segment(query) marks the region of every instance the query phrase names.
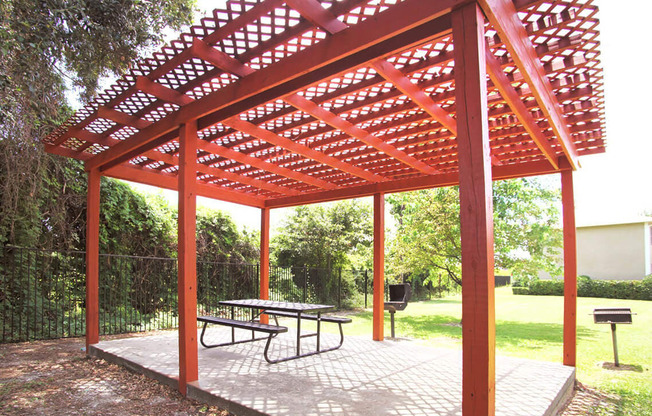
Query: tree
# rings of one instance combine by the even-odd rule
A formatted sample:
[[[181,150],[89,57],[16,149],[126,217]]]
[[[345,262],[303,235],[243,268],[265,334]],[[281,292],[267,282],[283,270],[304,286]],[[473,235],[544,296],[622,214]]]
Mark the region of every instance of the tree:
[[[283,267],[296,266],[306,266],[325,268],[337,268],[352,264],[350,257],[362,251],[368,250],[372,243],[371,206],[358,200],[349,200],[336,203],[324,205],[300,206],[295,208],[280,229],[280,233],[272,239],[271,251],[278,265]]]
[[[461,286],[461,254],[458,187],[447,187],[392,195],[388,198],[392,213],[397,219],[397,235],[390,244],[390,267],[396,274],[418,275],[432,282],[441,274]],[[494,182],[493,194],[494,214],[495,263],[497,268],[511,269],[515,277],[535,276],[538,270],[546,270],[554,274],[559,272],[556,260],[562,241],[561,232],[558,227],[559,215],[557,203],[559,196],[557,191],[549,189],[536,179],[516,179]]]
[[[69,249],[79,243],[79,227],[83,227],[83,221],[78,221],[79,207],[86,202],[79,198],[84,178],[78,162],[45,154],[39,140],[71,114],[65,95],[74,87],[80,89],[82,100],[87,101],[94,97],[101,77],[108,75],[119,75],[128,69],[135,57],[159,44],[165,27],[176,29],[190,22],[193,0],[173,0],[162,2],[111,0],[4,0],[0,4],[0,243],[33,246]],[[72,217],[66,217],[71,208]]]

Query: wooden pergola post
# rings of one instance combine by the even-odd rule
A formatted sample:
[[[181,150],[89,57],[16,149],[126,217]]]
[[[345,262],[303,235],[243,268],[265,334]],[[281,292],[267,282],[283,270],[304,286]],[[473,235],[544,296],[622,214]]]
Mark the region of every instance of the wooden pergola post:
[[[98,169],[91,169],[88,173],[87,201],[86,218],[86,266],[86,353],[89,354],[89,346],[99,342],[99,236],[100,204],[100,183],[101,176]]]
[[[179,139],[180,145],[178,183],[178,297],[179,319],[179,391],[185,396],[187,389],[187,383],[198,380],[197,314],[196,239],[196,206],[197,144],[197,123],[193,121],[182,125],[179,130]]]
[[[564,271],[564,318],[563,349],[564,353],[563,360],[563,365],[576,366],[576,337],[577,287],[576,233],[574,201],[573,176],[572,169],[561,171],[561,180],[563,223]]]
[[[270,228],[270,208],[261,208],[260,253],[260,299],[269,300],[269,250]],[[261,315],[259,320],[263,323],[269,323],[269,317],[266,315]]]
[[[373,340],[380,341],[384,340],[384,210],[385,206],[383,193],[378,193],[374,195],[373,213],[374,211],[374,239],[373,248],[374,250],[373,259]]]
[[[495,415],[495,332],[493,222],[491,155],[489,142],[484,29],[484,16],[477,4],[473,3],[454,11],[452,15],[455,67],[456,97],[458,132],[459,183],[462,263],[463,369],[463,390],[462,409],[464,415]]]

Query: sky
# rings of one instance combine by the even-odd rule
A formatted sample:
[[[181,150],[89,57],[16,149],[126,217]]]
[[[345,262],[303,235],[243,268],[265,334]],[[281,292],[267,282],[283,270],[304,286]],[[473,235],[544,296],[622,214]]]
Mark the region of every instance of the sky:
[[[640,216],[646,211],[652,214],[652,130],[648,128],[648,117],[652,118],[652,83],[650,47],[649,18],[652,14],[652,0],[596,0],[599,7],[601,54],[602,65],[604,69],[607,153],[580,157],[581,167],[574,175],[576,222],[580,225],[625,221]],[[256,230],[260,224],[260,210],[199,197],[198,204],[229,212],[237,224]],[[271,226],[273,230],[281,223],[289,211],[288,209],[276,209],[271,211]],[[214,6],[216,1],[200,0],[198,6],[205,11]],[[176,191],[161,191],[172,204],[176,204]],[[138,189],[156,193],[157,189],[138,185]]]

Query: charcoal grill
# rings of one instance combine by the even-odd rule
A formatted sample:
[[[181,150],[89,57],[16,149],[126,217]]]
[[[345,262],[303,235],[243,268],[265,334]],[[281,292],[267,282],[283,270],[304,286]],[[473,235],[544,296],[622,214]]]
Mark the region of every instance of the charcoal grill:
[[[384,310],[390,311],[391,325],[391,338],[395,338],[395,322],[394,315],[397,311],[401,311],[405,309],[411,297],[411,286],[407,283],[402,284],[394,284],[388,286],[389,296],[389,301],[384,302]]]
[[[616,324],[632,324],[632,315],[631,308],[595,308],[593,312],[594,322],[596,324],[610,324],[611,326],[612,337],[614,356],[614,364],[617,368],[619,364],[617,343],[616,330]]]

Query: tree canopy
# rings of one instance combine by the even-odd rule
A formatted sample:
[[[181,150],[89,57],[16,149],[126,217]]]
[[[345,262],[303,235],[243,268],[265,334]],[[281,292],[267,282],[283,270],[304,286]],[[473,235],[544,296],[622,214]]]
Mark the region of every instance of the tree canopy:
[[[45,154],[39,140],[71,114],[67,95],[76,87],[86,102],[95,96],[100,79],[107,75],[119,75],[127,70],[137,56],[159,44],[165,28],[177,29],[191,21],[193,0],[173,0],[162,2],[111,0],[4,0],[0,5],[0,126],[0,244],[70,249],[78,247],[83,236],[85,196],[85,176],[79,162]]]
[[[390,268],[397,274],[420,276],[430,281],[441,274],[461,285],[461,256],[458,187],[447,187],[392,195],[387,198],[397,222],[396,238],[390,243],[391,251],[389,258]],[[561,232],[559,228],[558,191],[550,189],[534,178],[493,182],[495,262],[497,268],[510,269],[515,277],[536,275],[539,270],[558,272],[558,267],[555,261],[561,246]]]
[[[279,266],[308,266],[326,268],[336,268],[352,265],[353,259],[362,253],[366,253],[363,257],[370,257],[369,248],[372,244],[372,234],[371,206],[359,200],[348,200],[335,203],[296,207],[286,219],[278,234],[271,241],[271,252]]]

